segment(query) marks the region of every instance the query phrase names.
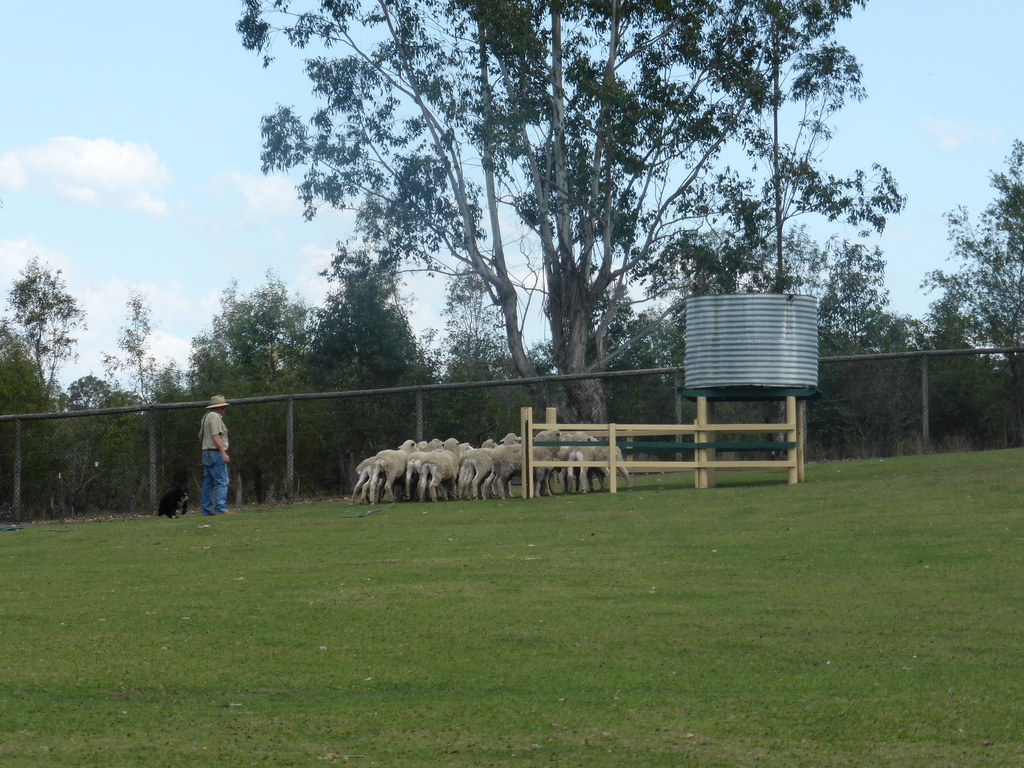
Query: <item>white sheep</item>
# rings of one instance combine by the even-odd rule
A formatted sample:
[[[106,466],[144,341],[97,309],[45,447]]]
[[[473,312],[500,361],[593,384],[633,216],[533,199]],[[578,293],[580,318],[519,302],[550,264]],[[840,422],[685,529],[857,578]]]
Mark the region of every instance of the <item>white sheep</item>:
[[[376,457],[367,457],[356,466],[356,474],[357,480],[351,496],[351,503],[368,503],[369,495],[369,482],[371,475],[373,462]]]
[[[553,474],[559,474],[564,471],[566,476],[563,482],[563,489],[565,493],[569,493],[575,478],[577,468],[573,467],[559,467],[554,470]],[[596,441],[596,438],[582,431],[562,433],[561,441],[566,442],[591,442]],[[577,446],[562,445],[557,448],[557,460],[561,462],[566,462],[571,461],[570,454]]]
[[[496,448],[495,467],[489,486],[493,494],[502,498],[508,498],[511,494],[511,479],[521,472],[522,449],[520,444],[505,444]],[[535,485],[540,495],[551,494],[551,467],[535,468]],[[533,448],[533,458],[537,460],[555,460],[557,456],[557,448],[552,446],[541,446]],[[562,438],[559,429],[541,431],[535,435],[534,440],[544,442],[557,442]]]
[[[479,448],[471,448],[463,451],[458,481],[456,485],[456,497],[462,499],[475,499],[480,497],[480,486],[493,470],[493,466],[491,454],[497,445],[493,439],[488,438]]]
[[[534,467],[534,484],[539,496],[553,495],[552,483],[553,467]],[[555,446],[534,446],[533,451],[533,459],[543,461],[554,461],[558,459],[559,447]],[[563,439],[561,431],[557,429],[545,430],[537,433],[533,438],[533,442],[558,442]]]
[[[589,490],[593,492],[592,473],[596,473],[603,491],[610,474],[607,464],[609,455],[609,448],[605,446],[574,446],[569,453],[569,461],[596,461],[605,462],[605,466],[569,468],[570,481],[566,486],[566,493],[570,490],[575,469],[580,469],[580,474],[576,483],[577,490],[585,494]],[[621,448],[616,445],[616,472],[625,478],[628,490],[633,490],[632,479],[624,462],[624,457]],[[586,484],[582,481],[584,474],[587,479]]]
[[[371,504],[376,504],[379,499],[380,484],[383,476],[383,489],[385,497],[390,497],[391,501],[397,501],[394,487],[397,481],[404,478],[408,456],[415,450],[416,445],[415,441],[407,440],[396,450],[385,450],[378,453],[373,459],[369,481],[370,488],[369,495]]]
[[[510,495],[510,484],[513,477],[521,472],[521,442],[519,437],[509,432],[503,439],[501,445],[497,446],[491,456],[492,460],[492,470],[490,476],[484,480],[481,489],[481,497],[494,496],[507,499]]]
[[[418,485],[422,460],[431,452],[441,449],[443,444],[439,439],[435,438],[428,442],[422,441],[417,444],[417,449],[408,456],[406,464],[405,477],[405,498],[412,500],[414,496],[414,489]]]
[[[492,495],[507,499],[511,494],[511,480],[521,472],[521,440],[514,433],[508,433],[499,446],[489,439],[478,450],[451,437],[443,443],[436,439],[429,442],[407,440],[396,450],[385,450],[359,463],[356,469],[357,479],[351,498],[353,503],[377,503],[382,498],[398,501],[397,490],[401,482],[405,481],[405,498],[425,500],[427,496],[436,501],[438,496],[475,499]],[[538,461],[607,462],[607,446],[534,446],[533,458]],[[607,467],[568,468],[564,491],[569,493],[574,486],[583,493],[594,490],[591,474],[597,476],[603,491],[608,477]],[[582,432],[564,433],[555,429],[538,432],[534,438],[534,442],[593,442],[596,438]],[[552,480],[557,468],[535,467],[535,485],[539,496],[553,493]],[[617,470],[632,491],[632,479],[624,462],[621,449],[617,448]],[[583,470],[587,470],[587,484],[582,482]]]
[[[419,500],[424,501],[428,492],[431,500],[436,502],[439,492],[444,498],[448,498],[448,488],[454,494],[459,473],[462,448],[457,440],[453,438],[445,441],[443,448],[439,450],[426,454],[420,463],[419,472]]]

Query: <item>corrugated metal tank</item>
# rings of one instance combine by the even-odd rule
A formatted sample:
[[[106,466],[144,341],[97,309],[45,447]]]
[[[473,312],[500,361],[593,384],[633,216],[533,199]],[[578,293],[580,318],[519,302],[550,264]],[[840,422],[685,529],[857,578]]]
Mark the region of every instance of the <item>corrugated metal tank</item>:
[[[685,387],[692,389],[736,387],[816,387],[818,382],[817,301],[815,297],[786,294],[734,294],[690,297],[686,303]]]

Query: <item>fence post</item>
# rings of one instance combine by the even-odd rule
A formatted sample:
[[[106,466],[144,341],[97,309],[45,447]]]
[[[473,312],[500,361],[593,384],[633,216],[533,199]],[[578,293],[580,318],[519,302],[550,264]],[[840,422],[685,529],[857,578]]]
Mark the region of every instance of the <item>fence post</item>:
[[[616,426],[613,422],[608,424],[608,469],[610,474],[609,483],[609,492],[613,494],[617,493],[617,476],[618,472],[617,455],[617,445]],[[588,470],[584,467],[582,475],[585,479]]]
[[[423,392],[422,388],[416,388],[416,440],[421,443],[424,439],[423,434]]]
[[[930,452],[930,435],[929,392],[929,372],[928,355],[922,355],[921,360],[921,389],[922,407],[922,451],[926,453]]]
[[[294,462],[295,458],[294,451],[294,398],[289,394],[286,403],[286,474],[285,483],[287,496],[290,502],[294,501],[295,490],[294,481]]]
[[[524,406],[520,408],[521,423],[520,427],[521,443],[521,457],[520,468],[522,487],[522,499],[529,499],[533,497],[532,470],[531,464],[532,460],[533,408],[529,406]],[[509,479],[509,494],[511,497],[511,483]]]
[[[155,514],[158,510],[157,467],[157,436],[156,413],[155,409],[150,405],[149,412],[149,479],[150,491],[149,495],[150,507],[149,514]]]
[[[799,466],[800,470],[799,483],[805,482],[805,467],[807,444],[807,399],[801,399],[798,404],[799,412],[799,432],[798,437],[800,453]]]
[[[677,367],[674,372],[674,384],[673,388],[674,396],[675,420],[675,424],[681,424],[682,414],[682,397],[680,393],[680,372]]]
[[[22,425],[20,419],[14,419],[15,435],[13,481],[12,503],[14,518],[16,522],[21,520],[21,477],[22,473],[21,469],[22,465]]]
[[[674,370],[673,386],[674,398],[675,422],[677,425],[681,424],[682,414],[682,396],[680,393],[680,368]],[[682,442],[682,434],[676,434],[674,438],[677,443]],[[682,461],[682,453],[676,453],[674,457],[676,461]]]

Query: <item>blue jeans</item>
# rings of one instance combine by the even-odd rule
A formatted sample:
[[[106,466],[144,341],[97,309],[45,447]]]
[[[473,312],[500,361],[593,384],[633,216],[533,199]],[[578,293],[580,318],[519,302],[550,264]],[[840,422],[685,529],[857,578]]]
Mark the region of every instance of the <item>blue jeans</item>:
[[[202,513],[205,515],[222,514],[226,512],[229,478],[227,466],[224,462],[219,451],[204,450],[202,454],[204,474],[201,498]]]

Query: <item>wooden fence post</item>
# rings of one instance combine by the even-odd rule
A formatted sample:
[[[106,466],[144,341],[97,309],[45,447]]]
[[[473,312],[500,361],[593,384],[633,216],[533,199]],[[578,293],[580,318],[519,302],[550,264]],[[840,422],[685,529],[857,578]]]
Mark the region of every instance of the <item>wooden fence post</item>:
[[[608,466],[610,475],[609,486],[609,492],[613,494],[617,493],[617,480],[618,468],[617,457],[616,426],[612,423],[608,423]],[[582,473],[585,479],[588,470],[585,467]]]
[[[521,426],[520,430],[521,440],[521,456],[522,498],[528,499],[533,497],[532,476],[531,464],[532,460],[532,448],[533,408],[525,405],[521,410]]]

